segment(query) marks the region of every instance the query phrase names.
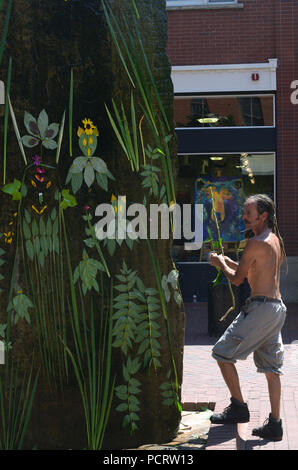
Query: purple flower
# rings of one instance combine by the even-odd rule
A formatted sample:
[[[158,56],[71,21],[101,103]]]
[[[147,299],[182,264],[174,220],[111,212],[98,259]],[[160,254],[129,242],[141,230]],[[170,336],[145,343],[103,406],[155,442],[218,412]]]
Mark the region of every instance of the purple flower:
[[[41,157],[38,155],[34,155],[36,156],[32,157],[34,165],[38,166],[40,165]]]

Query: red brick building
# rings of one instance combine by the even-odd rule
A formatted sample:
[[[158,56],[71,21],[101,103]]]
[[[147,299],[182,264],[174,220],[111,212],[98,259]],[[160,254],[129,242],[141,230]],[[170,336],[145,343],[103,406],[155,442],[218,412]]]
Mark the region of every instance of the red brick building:
[[[225,191],[238,181],[239,199],[255,193],[265,192],[275,199],[280,231],[284,239],[289,263],[289,274],[282,282],[282,294],[286,300],[298,300],[298,136],[296,132],[298,118],[298,1],[291,0],[168,0],[168,55],[171,63],[175,97],[175,114],[179,159],[178,198],[182,202],[198,202],[198,187],[202,188],[208,179],[215,185],[221,183]],[[177,244],[176,260],[182,268],[183,263],[193,263],[191,270],[198,263],[204,263],[204,254],[182,253]],[[223,229],[228,244],[242,239],[241,225],[238,217],[234,236]],[[230,203],[228,195],[221,207],[226,213],[218,213],[224,222]],[[184,300],[190,300],[191,293],[189,289]]]

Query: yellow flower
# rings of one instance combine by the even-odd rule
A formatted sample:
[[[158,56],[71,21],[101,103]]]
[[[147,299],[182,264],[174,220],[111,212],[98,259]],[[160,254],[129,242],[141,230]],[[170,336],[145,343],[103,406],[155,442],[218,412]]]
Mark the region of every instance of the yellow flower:
[[[85,131],[86,134],[89,135],[93,134],[93,129],[95,129],[96,128],[91,120],[86,118],[81,122],[83,122]]]
[[[96,127],[90,119],[85,118],[82,122],[84,125],[84,129],[80,127],[78,127],[78,129],[77,134],[79,138],[83,133],[87,135],[92,135],[92,134],[97,137],[99,134],[97,127]],[[91,145],[91,142],[90,143]]]
[[[80,135],[84,133],[84,129],[83,129],[80,127],[79,126],[77,133],[78,137],[82,136]]]

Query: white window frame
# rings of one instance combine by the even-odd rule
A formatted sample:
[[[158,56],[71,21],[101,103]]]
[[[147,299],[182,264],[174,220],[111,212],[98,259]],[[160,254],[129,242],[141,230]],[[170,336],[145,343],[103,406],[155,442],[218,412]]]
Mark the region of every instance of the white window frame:
[[[205,6],[212,6],[237,4],[239,0],[167,0],[167,7],[174,7],[179,6],[183,7],[192,6],[200,6],[198,5]]]

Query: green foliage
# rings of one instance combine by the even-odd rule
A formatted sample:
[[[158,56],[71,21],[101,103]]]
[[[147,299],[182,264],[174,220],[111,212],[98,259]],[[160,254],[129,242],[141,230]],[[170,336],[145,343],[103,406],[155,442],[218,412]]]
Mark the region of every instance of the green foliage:
[[[5,18],[4,27],[2,33],[0,45],[0,63],[1,65],[4,49],[6,40],[11,13],[12,4],[12,0],[8,0],[8,3]],[[0,11],[1,11],[3,6],[3,2],[1,1],[0,7]]]
[[[63,210],[69,207],[75,207],[77,204],[76,198],[72,195],[70,194],[68,189],[63,189],[62,192],[62,198],[63,198],[60,204],[61,209],[63,209]]]
[[[105,271],[103,264],[97,260],[89,257],[86,250],[84,248],[83,253],[83,259],[76,268],[74,274],[74,282],[75,284],[80,277],[82,284],[82,288],[84,295],[93,288],[99,293],[99,287],[96,279],[98,271]]]
[[[126,365],[123,364],[123,376],[127,384],[118,386],[115,389],[115,393],[118,399],[123,402],[117,406],[116,410],[120,412],[125,412],[125,415],[123,419],[122,426],[124,427],[128,426],[130,434],[133,434],[138,427],[136,422],[139,421],[139,417],[137,413],[140,409],[140,403],[136,395],[140,393],[140,388],[141,384],[138,380],[133,377],[139,370],[141,366],[141,364],[138,359],[139,358],[132,359],[128,355]]]
[[[10,113],[14,129],[17,139],[20,150],[24,161],[25,165],[27,165],[27,161],[24,149],[21,138],[19,129],[17,123],[15,115],[11,102],[9,95],[7,101],[9,105]]]
[[[30,371],[22,377],[20,377],[18,368],[9,363],[10,374],[6,376],[4,382],[0,379],[0,450],[21,450],[28,425],[37,386],[39,375],[39,370],[33,379],[33,363]]]
[[[178,305],[181,305],[182,301],[182,299],[178,289],[178,282],[179,272],[175,269],[174,269],[167,275],[163,275],[161,283],[162,283],[162,286],[166,301],[169,302],[171,297],[171,293],[169,287],[169,283],[174,291],[173,295],[174,299]]]
[[[163,405],[168,406],[172,406],[172,405],[176,406],[179,412],[182,412],[182,408],[179,402],[179,398],[177,393],[176,386],[171,379],[171,370],[169,370],[167,374],[168,382],[165,382],[159,386],[159,388],[162,392],[161,393],[164,399],[162,402]]]
[[[101,322],[95,323],[93,303],[91,303],[91,308],[88,314],[88,319],[85,311],[84,300],[81,295],[81,318],[80,327],[77,323],[76,314],[77,307],[74,305],[70,312],[74,345],[73,351],[63,342],[65,348],[71,360],[80,392],[83,405],[87,436],[87,440],[88,450],[100,450],[102,446],[104,436],[109,416],[114,393],[115,377],[111,378],[112,315],[113,293],[112,284],[111,283],[110,306],[107,318],[103,322],[102,317],[105,313],[101,310]]]
[[[54,140],[58,133],[59,129],[59,124],[55,123],[49,124],[49,119],[47,114],[44,108],[40,113],[37,119],[32,116],[29,112],[25,111],[24,116],[24,124],[27,130],[30,135],[26,135],[21,138],[23,144],[27,147],[31,148],[37,146],[39,143],[46,148],[52,150],[57,148],[57,144],[55,140]]]
[[[151,162],[145,165],[141,165],[144,170],[141,173],[142,176],[144,176],[142,183],[143,189],[149,188],[149,194],[152,195],[152,194],[156,197],[162,202],[165,203],[167,202],[166,194],[166,186],[163,184],[159,189],[159,175],[158,175],[161,171],[159,167],[153,165],[153,160],[160,159],[161,155],[160,153],[160,149],[156,148],[154,149],[148,144],[145,152]]]
[[[22,184],[18,179],[14,179],[13,183],[9,183],[4,186],[1,188],[3,192],[12,196],[12,200],[20,200],[22,197],[21,191],[20,191]]]
[[[54,208],[51,213],[51,215],[47,219],[41,215],[38,223],[36,218],[32,219],[29,213],[25,208],[22,226],[26,252],[30,260],[33,261],[35,255],[41,266],[44,266],[45,257],[50,253],[56,252],[59,255],[59,222],[56,209]]]
[[[128,269],[124,261],[123,262],[123,268],[120,270],[121,274],[115,277],[122,283],[114,286],[114,289],[121,293],[114,298],[114,309],[113,318],[114,322],[113,333],[113,337],[115,337],[113,344],[114,347],[119,347],[126,356],[128,352],[128,349],[132,349],[135,338],[136,329],[136,325],[138,318],[138,314],[141,309],[135,302],[136,294],[132,291],[137,279],[136,272]]]
[[[113,256],[115,252],[117,245],[121,246],[124,240],[131,251],[135,242],[139,244],[139,240],[136,238],[130,238],[131,229],[125,218],[119,215],[121,207],[124,204],[120,201],[118,205],[118,200],[115,198],[112,202],[112,206],[114,210],[114,216],[104,232],[103,227],[98,228],[97,224],[94,227],[94,232],[98,240],[103,241],[103,246],[106,247],[110,255]],[[86,239],[85,244],[92,243],[91,240],[87,241]],[[126,233],[125,237],[121,234],[125,234]]]
[[[25,319],[29,324],[31,323],[30,318],[30,316],[28,310],[29,308],[33,308],[34,306],[30,299],[24,294],[20,290],[12,300],[12,304],[15,311],[15,316],[14,321],[15,325],[18,322],[19,318]]]
[[[3,259],[1,257],[2,256],[6,253],[4,249],[0,248],[0,266],[1,267],[6,261]],[[4,280],[4,276],[0,273],[0,281]],[[4,236],[2,235],[4,234],[0,233],[0,239]],[[0,293],[4,290],[0,288]]]
[[[97,147],[97,137],[94,132],[89,134],[82,132],[79,137],[79,145],[84,155],[75,158],[69,170],[66,181],[66,185],[71,182],[73,192],[76,193],[81,187],[84,181],[89,189],[94,182],[95,178],[96,178],[98,185],[107,191],[108,182],[108,178],[115,180],[114,176],[109,171],[105,162],[100,158],[93,155]]]
[[[135,296],[141,303],[141,308],[137,320],[136,338],[135,342],[140,345],[137,354],[139,355],[143,355],[143,367],[150,369],[152,365],[156,371],[156,369],[162,366],[158,358],[161,356],[160,349],[161,347],[158,339],[161,335],[160,330],[160,326],[157,320],[159,320],[161,316],[160,309],[160,303],[158,297],[158,291],[153,288],[146,288],[139,277],[136,281],[138,289],[134,289]]]
[[[8,351],[12,348],[12,344],[11,342],[7,340],[7,324],[0,324],[0,338],[3,338],[0,340],[4,342],[5,350]]]
[[[105,105],[106,109],[111,125],[120,144],[123,150],[131,164],[132,171],[139,171],[139,149],[136,119],[136,114],[133,95],[131,91],[131,122],[129,122],[124,108],[123,102],[121,102],[121,112],[118,108],[113,99],[112,100],[113,110],[114,108],[115,120],[113,117],[107,106]],[[132,131],[129,131],[131,127]]]

